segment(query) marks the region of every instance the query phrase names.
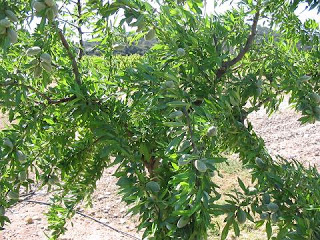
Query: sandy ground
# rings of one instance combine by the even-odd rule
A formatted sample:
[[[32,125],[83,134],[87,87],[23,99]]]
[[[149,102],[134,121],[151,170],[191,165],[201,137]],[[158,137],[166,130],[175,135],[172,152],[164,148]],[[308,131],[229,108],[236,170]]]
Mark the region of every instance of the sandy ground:
[[[320,122],[312,125],[301,125],[297,120],[300,116],[289,108],[288,104],[284,103],[278,113],[268,117],[263,110],[249,116],[258,134],[263,137],[267,146],[274,155],[279,154],[286,158],[294,158],[306,164],[311,163],[320,166]],[[113,168],[105,171],[104,175],[97,185],[97,189],[94,195],[93,208],[84,210],[85,213],[115,228],[138,237],[142,235],[136,232],[136,227],[137,219],[133,219],[126,215],[126,208],[124,204],[120,202],[120,197],[117,195],[116,178],[111,175],[116,170]],[[0,240],[39,240],[46,239],[44,232],[47,226],[46,217],[41,214],[47,211],[47,207],[42,205],[27,203],[21,203],[8,211],[8,216],[11,220],[13,224],[6,226],[5,230],[0,233]],[[68,223],[68,230],[65,235],[60,238],[60,240],[104,240],[133,239],[84,217],[77,215],[72,219],[73,227]],[[49,196],[44,192],[39,192],[31,199],[44,202],[48,201]],[[4,120],[0,118],[0,124]],[[83,211],[83,209],[78,210]]]

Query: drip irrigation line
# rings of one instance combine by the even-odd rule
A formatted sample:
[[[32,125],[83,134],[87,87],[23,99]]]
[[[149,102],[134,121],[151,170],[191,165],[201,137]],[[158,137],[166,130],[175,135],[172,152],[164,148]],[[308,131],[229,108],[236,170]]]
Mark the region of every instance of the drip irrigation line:
[[[97,219],[83,213],[78,211],[75,211],[75,212],[83,217],[87,218],[96,222],[118,233],[131,238],[133,239],[140,240],[140,239],[128,233],[124,232],[109,225],[100,221]],[[51,204],[45,202],[30,200],[25,199],[27,200],[23,200],[20,202],[25,202],[37,204],[49,206],[51,206]]]

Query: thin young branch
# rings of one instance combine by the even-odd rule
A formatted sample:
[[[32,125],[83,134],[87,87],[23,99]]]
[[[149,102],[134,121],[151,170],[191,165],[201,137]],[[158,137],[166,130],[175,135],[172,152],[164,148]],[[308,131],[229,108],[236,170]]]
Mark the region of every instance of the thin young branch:
[[[237,56],[231,60],[226,62],[223,62],[221,68],[219,68],[216,72],[217,79],[220,79],[226,72],[229,68],[239,62],[250,49],[257,32],[257,25],[259,18],[260,14],[260,10],[258,8],[254,16],[253,23],[251,27],[251,32],[247,39],[245,46],[242,48]]]
[[[48,96],[43,93],[42,93],[33,87],[28,85],[23,84],[15,82],[16,81],[10,81],[8,82],[0,82],[0,86],[3,87],[10,86],[23,87],[29,89],[33,91],[40,96],[45,99],[49,101],[50,100],[51,100]]]
[[[48,104],[58,104],[68,102],[75,99],[76,97],[77,96],[73,96],[60,99],[54,100],[56,99],[51,99],[50,97],[34,88],[34,87],[27,85],[15,82],[16,81],[10,81],[8,82],[0,82],[0,86],[3,87],[9,86],[22,87],[32,90],[34,92],[44,99],[48,101]]]
[[[77,3],[78,17],[78,26],[77,28],[79,36],[79,51],[78,60],[81,60],[84,54],[84,49],[83,34],[82,29],[81,27],[83,23],[82,14],[82,9],[81,0],[78,0]]]
[[[78,85],[81,85],[81,78],[77,62],[71,51],[70,47],[61,29],[57,28],[58,34],[62,43],[62,44],[66,50],[69,57],[71,61],[72,65],[73,72],[75,76],[75,80]]]

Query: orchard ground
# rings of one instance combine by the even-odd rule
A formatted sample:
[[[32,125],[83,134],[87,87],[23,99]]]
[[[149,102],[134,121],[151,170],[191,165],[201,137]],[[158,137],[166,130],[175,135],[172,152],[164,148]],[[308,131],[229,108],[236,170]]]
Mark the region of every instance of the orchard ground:
[[[302,125],[297,121],[301,116],[293,111],[288,105],[286,100],[281,106],[278,112],[268,117],[264,110],[251,114],[249,118],[253,124],[256,131],[265,141],[268,148],[273,155],[280,155],[288,159],[297,159],[306,165],[311,164],[315,164],[320,170],[320,121],[314,124]],[[136,232],[138,218],[127,216],[126,213],[127,207],[121,202],[121,198],[117,193],[116,178],[111,175],[117,169],[114,167],[106,170],[102,178],[97,185],[97,189],[93,197],[93,208],[79,208],[78,210],[83,212],[92,217],[117,229],[135,236],[139,238],[142,234]],[[48,208],[42,205],[22,202],[7,211],[7,215],[12,221],[11,225],[7,225],[4,231],[0,231],[0,240],[38,240],[47,239],[44,232],[47,230],[47,225],[46,218],[43,214]],[[58,239],[62,240],[105,240],[132,239],[80,215],[76,215],[68,225],[68,230],[65,235]],[[224,178],[216,177],[213,180],[219,182],[222,187],[220,192],[227,192],[238,186],[237,179],[238,176],[244,180],[246,184],[250,184],[250,175],[248,171],[242,167],[236,156],[231,156],[228,165],[219,166]],[[260,240],[266,239],[264,228],[256,229],[254,224],[247,222],[240,228],[243,230],[240,238],[236,238],[231,232],[229,235],[228,240],[234,239],[245,240],[251,239]],[[44,188],[31,197],[31,200],[45,202],[49,201],[50,196]],[[210,233],[210,240],[214,240],[219,239],[219,229]],[[5,118],[0,116],[0,127],[4,127],[7,122]],[[220,227],[223,227],[223,218],[217,220]]]

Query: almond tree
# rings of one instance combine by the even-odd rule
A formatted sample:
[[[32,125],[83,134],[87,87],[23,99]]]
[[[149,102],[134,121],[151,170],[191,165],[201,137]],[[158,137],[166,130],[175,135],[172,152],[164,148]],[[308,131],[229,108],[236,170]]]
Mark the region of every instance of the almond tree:
[[[65,232],[65,221],[74,215],[76,206],[84,201],[89,203],[97,182],[106,168],[115,165],[119,166],[115,174],[124,201],[131,206],[130,212],[140,215],[140,227],[148,239],[206,239],[210,228],[216,228],[211,219],[221,215],[226,216],[221,236],[224,240],[232,228],[236,236],[241,235],[239,225],[249,221],[265,227],[268,239],[272,238],[272,226],[277,226],[277,232],[273,233],[273,239],[320,239],[320,205],[319,172],[313,167],[308,168],[297,162],[271,156],[265,146],[263,139],[256,134],[247,116],[264,107],[269,114],[277,111],[285,93],[290,96],[290,102],[301,115],[300,122],[306,124],[320,120],[319,71],[319,24],[311,19],[302,24],[294,13],[299,1],[267,0],[243,0],[226,13],[207,16],[202,12],[204,1],[199,0],[175,1],[171,0],[157,1],[129,0],[105,1],[90,0],[36,1],[19,0],[11,2],[0,0],[0,43],[1,47],[0,90],[0,108],[9,118],[11,125],[0,133],[0,223],[2,227],[9,222],[4,210],[17,202],[21,189],[28,190],[34,182],[55,190],[48,216],[52,237],[56,238]],[[223,194],[211,176],[218,173],[217,165],[227,160],[226,153],[237,153],[244,166],[251,170],[253,187],[248,188],[239,177],[239,189],[229,194],[225,204],[217,204]],[[130,58],[125,62],[119,63],[114,55],[114,51],[143,37],[147,39],[157,38],[158,42],[143,58]],[[84,38],[87,33],[100,43],[95,47],[103,54],[102,58],[85,56]],[[258,24],[264,24],[271,30],[263,34],[257,34]],[[137,32],[129,36],[123,31],[126,24]],[[317,1],[307,1],[309,8],[318,8]],[[120,24],[115,26],[112,20],[117,14]]]

